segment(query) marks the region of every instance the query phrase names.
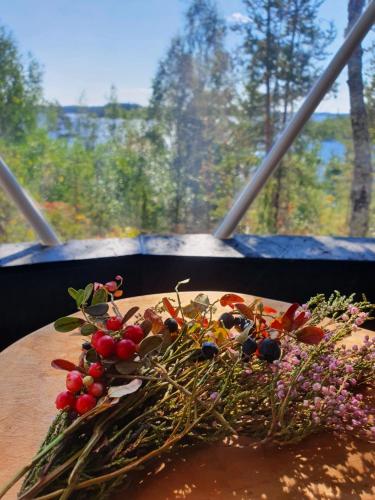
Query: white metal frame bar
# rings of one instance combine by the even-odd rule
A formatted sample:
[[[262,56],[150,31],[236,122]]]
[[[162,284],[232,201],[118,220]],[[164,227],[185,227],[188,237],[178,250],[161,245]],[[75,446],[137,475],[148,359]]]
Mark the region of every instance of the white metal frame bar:
[[[0,156],[0,184],[31,225],[37,234],[42,244],[46,246],[55,246],[60,244],[59,239],[38,208],[35,203],[21,186],[9,168]]]
[[[348,61],[353,51],[366,35],[375,22],[375,0],[372,0],[347,35],[343,43],[323,73],[315,83],[298,111],[288,124],[253,176],[249,180],[229,211],[214,233],[215,238],[229,238],[255,199],[293,142],[326,94]]]

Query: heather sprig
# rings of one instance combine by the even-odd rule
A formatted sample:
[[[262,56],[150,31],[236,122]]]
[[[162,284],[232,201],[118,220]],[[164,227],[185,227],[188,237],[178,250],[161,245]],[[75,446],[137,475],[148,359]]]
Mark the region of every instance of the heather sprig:
[[[128,485],[133,473],[170,450],[241,434],[251,436],[256,444],[271,442],[279,444],[295,443],[316,432],[328,431],[341,435],[348,433],[371,441],[375,441],[374,412],[365,390],[375,379],[375,338],[364,337],[362,345],[345,347],[345,338],[369,318],[373,307],[366,300],[356,301],[354,295],[346,297],[335,292],[327,299],[320,294],[301,306],[293,304],[281,314],[258,299],[248,304],[238,294],[226,294],[212,303],[207,295],[200,293],[187,305],[182,304],[179,288],[186,280],[175,286],[176,299],[165,297],[154,307],[141,312],[135,306],[122,315],[114,299],[121,296],[122,276],[104,284],[90,284],[81,290],[68,289],[84,317],[64,317],[54,323],[60,333],[78,328],[85,337],[79,363],[55,358],[51,366],[67,371],[66,390],[57,396],[56,405],[60,410],[37,455],[0,492],[0,498],[21,476],[26,476],[18,499],[69,499],[109,498],[115,489]],[[216,320],[215,314],[218,303],[228,309]]]

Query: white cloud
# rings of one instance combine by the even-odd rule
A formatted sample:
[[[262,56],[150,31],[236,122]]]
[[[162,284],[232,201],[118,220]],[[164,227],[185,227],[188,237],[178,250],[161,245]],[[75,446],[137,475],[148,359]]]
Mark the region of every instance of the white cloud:
[[[249,17],[239,12],[235,12],[230,15],[227,18],[228,21],[231,22],[239,24],[246,24],[250,22],[251,21]]]

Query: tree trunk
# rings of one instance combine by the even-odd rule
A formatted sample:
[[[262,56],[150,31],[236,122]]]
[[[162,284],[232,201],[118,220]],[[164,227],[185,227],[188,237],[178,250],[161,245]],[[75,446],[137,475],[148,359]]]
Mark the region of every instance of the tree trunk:
[[[266,154],[271,149],[273,141],[273,137],[271,109],[271,56],[272,58],[271,51],[271,4],[272,3],[268,2],[267,7],[267,24],[266,47],[267,57],[266,70],[265,81],[266,89],[265,112],[265,146]]]
[[[360,44],[355,50],[348,63],[348,82],[350,98],[350,107],[352,131],[354,150],[354,168],[351,189],[351,201],[349,226],[350,236],[365,237],[369,227],[369,217],[372,188],[372,174],[371,153],[367,112],[364,100],[364,88],[362,74],[362,48]],[[348,30],[352,27],[364,8],[365,0],[349,0],[348,9]]]

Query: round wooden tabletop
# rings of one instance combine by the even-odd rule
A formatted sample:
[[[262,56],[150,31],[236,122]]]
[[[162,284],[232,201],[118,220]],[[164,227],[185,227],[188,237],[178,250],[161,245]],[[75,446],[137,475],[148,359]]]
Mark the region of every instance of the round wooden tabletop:
[[[117,500],[158,500],[187,499],[191,500],[230,499],[257,499],[272,500],[284,498],[297,499],[375,499],[375,452],[370,444],[354,439],[338,441],[328,433],[308,438],[301,444],[278,449],[274,447],[254,449],[247,446],[246,441],[241,441],[235,448],[222,443],[189,450],[177,456],[170,454],[156,470],[150,469],[145,480],[137,488],[117,496]],[[37,450],[56,413],[54,402],[57,393],[64,387],[65,373],[51,368],[50,361],[57,357],[75,361],[79,354],[81,339],[79,333],[65,334],[55,332],[52,323],[16,342],[0,354],[0,450],[0,485],[11,477],[23,466],[28,463]],[[137,304],[141,310],[156,304],[165,293],[124,299],[116,302],[122,312]],[[285,310],[287,303],[265,299],[265,303],[279,310]],[[374,334],[361,329],[347,341],[353,344],[360,341],[365,333]],[[182,297],[183,303],[188,303],[197,292],[183,292]],[[13,487],[4,498],[16,500],[17,488]],[[220,297],[223,292],[205,292],[213,299]]]

